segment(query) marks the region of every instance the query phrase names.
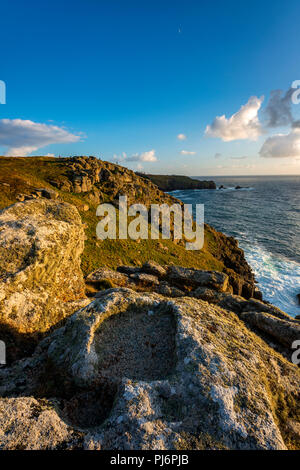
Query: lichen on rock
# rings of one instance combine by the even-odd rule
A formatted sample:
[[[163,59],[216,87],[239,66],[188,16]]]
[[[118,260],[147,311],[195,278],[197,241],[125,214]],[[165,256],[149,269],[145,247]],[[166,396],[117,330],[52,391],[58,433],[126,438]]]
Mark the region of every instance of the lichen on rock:
[[[74,310],[72,302],[84,297],[84,283],[80,265],[80,258],[84,245],[84,232],[80,217],[75,207],[66,203],[62,203],[46,199],[35,199],[15,204],[0,211],[0,323],[10,327],[20,333],[44,332]]]
[[[286,449],[299,421],[299,407],[297,403],[300,376],[299,369],[270,347],[254,333],[250,331],[236,313],[199,299],[188,297],[172,299],[151,293],[138,293],[126,288],[117,288],[104,291],[92,302],[67,319],[64,326],[43,340],[33,358],[15,365],[14,371],[0,373],[0,388],[2,395],[17,394],[19,377],[22,370],[25,378],[21,394],[37,396],[36,384],[41,382],[39,375],[45,366],[50,364],[57,377],[56,387],[47,392],[50,397],[56,396],[57,403],[65,402],[57,411],[71,426],[74,432],[79,429],[83,432],[85,448],[130,450],[146,449],[159,450],[207,448],[212,449]],[[65,411],[71,409],[72,416],[84,415],[90,407],[88,397],[80,410],[74,410],[73,395],[84,396],[97,392],[102,394],[96,410],[104,408],[96,423],[78,426]],[[15,383],[14,388],[8,387],[7,382]],[[52,380],[48,372],[44,379]],[[67,392],[66,383],[72,392]]]

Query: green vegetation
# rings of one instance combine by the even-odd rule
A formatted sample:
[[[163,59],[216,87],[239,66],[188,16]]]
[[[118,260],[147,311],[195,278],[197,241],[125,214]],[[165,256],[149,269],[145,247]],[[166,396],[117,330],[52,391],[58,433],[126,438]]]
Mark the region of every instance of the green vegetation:
[[[68,158],[38,157],[0,157],[0,209],[17,202],[19,193],[29,195],[38,188],[48,188],[56,191],[60,199],[77,206],[85,226],[86,239],[84,252],[82,258],[82,268],[85,275],[99,267],[105,266],[115,268],[119,265],[140,265],[148,260],[152,259],[161,264],[175,264],[183,266],[221,271],[225,270],[226,261],[223,255],[227,249],[231,252],[231,241],[228,245],[229,239],[206,225],[204,248],[200,251],[188,251],[182,242],[177,243],[171,240],[112,240],[98,241],[96,235],[96,227],[99,220],[96,216],[97,203],[91,201],[90,195],[92,191],[77,193],[61,190],[51,183],[64,180],[70,177],[69,163],[73,161]],[[170,197],[159,191],[157,187],[150,183],[145,185],[145,179],[138,176],[133,172],[126,170],[126,177],[131,179],[123,191],[127,191],[129,187],[132,196],[137,195],[134,202],[170,202]],[[101,202],[111,202],[115,196],[113,196],[107,181],[101,181],[93,187],[101,194]],[[123,167],[103,162],[103,165],[109,165],[111,177],[117,182],[125,180]],[[139,200],[138,195],[142,193],[144,197]],[[88,210],[84,210],[84,205],[88,205]]]

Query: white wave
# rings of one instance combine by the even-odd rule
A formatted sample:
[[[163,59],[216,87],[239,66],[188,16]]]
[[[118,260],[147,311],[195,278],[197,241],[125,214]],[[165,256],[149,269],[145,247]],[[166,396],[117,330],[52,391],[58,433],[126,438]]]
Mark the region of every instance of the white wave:
[[[260,289],[263,294],[264,299],[270,302],[292,316],[300,315],[300,307],[296,296],[300,293],[300,264],[280,257],[272,254],[256,244],[251,245],[242,243],[239,245],[244,249],[246,258],[254,272]]]
[[[175,190],[171,191],[165,192],[170,195],[174,195],[176,197],[181,199],[181,198],[186,196],[187,194],[186,195],[186,190]]]

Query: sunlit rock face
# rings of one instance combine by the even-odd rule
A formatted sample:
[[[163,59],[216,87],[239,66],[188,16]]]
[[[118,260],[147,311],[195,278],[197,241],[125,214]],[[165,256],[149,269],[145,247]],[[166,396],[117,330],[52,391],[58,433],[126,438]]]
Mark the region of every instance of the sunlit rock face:
[[[84,297],[84,285],[82,273],[80,267],[80,258],[84,245],[84,232],[80,217],[76,208],[68,204],[41,198],[18,203],[5,209],[0,212],[0,323],[22,334],[38,332],[44,332],[63,318],[70,310],[74,312],[72,302]]]

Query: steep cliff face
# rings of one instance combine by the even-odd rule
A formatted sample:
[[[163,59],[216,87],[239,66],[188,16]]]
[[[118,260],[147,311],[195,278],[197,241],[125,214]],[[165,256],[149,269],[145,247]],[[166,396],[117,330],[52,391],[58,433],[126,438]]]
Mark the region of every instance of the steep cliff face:
[[[64,191],[79,194],[87,194],[87,199],[93,202],[117,202],[119,195],[126,195],[128,199],[128,204],[132,204],[136,202],[143,203],[147,206],[152,202],[157,202],[164,198],[164,201],[170,203],[175,199],[163,193],[158,189],[156,185],[139,177],[132,171],[118,165],[111,163],[102,161],[93,157],[76,157],[69,159],[64,159],[64,168],[62,174],[53,179],[48,176],[47,181],[55,187]]]
[[[57,158],[36,157],[32,158],[15,158],[1,157],[0,162],[0,208],[20,200],[43,197],[55,198],[75,205],[79,211],[85,226],[86,241],[82,258],[82,268],[85,275],[102,266],[114,268],[120,265],[141,265],[150,258],[161,264],[176,264],[182,266],[223,271],[229,275],[234,294],[250,297],[259,295],[255,288],[254,277],[241,249],[239,249],[235,240],[227,237],[207,225],[205,229],[205,242],[202,250],[194,252],[186,250],[183,241],[174,240],[137,240],[106,240],[100,243],[96,237],[96,226],[98,222],[96,215],[96,208],[99,203],[110,202],[117,206],[119,196],[126,195],[129,203],[143,203],[149,208],[150,204],[172,204],[179,201],[165,193],[150,181],[123,167],[91,157]]]
[[[137,293],[129,289],[118,288],[102,291],[95,300],[69,318],[63,326],[41,342],[33,357],[19,362],[9,369],[0,371],[0,442],[0,448],[46,449],[67,448],[135,450],[210,449],[268,449],[279,450],[299,448],[299,382],[300,378],[299,369],[247,328],[232,307],[241,303],[246,310],[250,307],[247,301],[213,290],[216,299],[223,296],[224,308],[209,302],[187,296],[173,299],[152,293]],[[251,307],[259,309],[259,301]]]
[[[201,180],[197,180],[186,176],[176,175],[159,175],[136,173],[143,177],[148,179],[158,186],[160,190],[167,191],[181,190],[196,189],[216,189],[216,185],[214,181]]]
[[[233,289],[233,294],[241,295],[247,298],[254,297],[259,299],[263,298],[255,283],[255,277],[250,267],[245,258],[244,251],[240,248],[239,248],[237,240],[232,237],[228,237],[222,233],[218,232],[213,228],[207,225],[206,226],[206,235],[209,241],[208,244],[208,248],[215,258],[221,260],[224,265],[224,271],[229,275],[230,283]]]

